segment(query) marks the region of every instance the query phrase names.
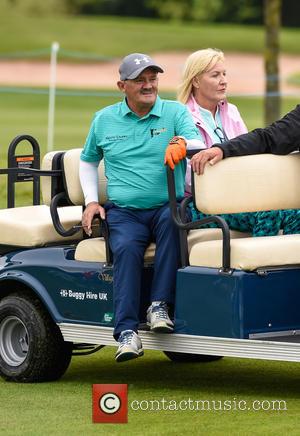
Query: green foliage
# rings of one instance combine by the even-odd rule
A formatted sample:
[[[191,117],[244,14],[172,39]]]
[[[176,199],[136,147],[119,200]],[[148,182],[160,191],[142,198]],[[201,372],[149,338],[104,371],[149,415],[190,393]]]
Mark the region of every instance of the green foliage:
[[[98,15],[107,15],[141,17],[157,17],[170,20],[205,22],[229,22],[249,24],[261,24],[263,20],[263,0],[257,0],[151,0],[43,0],[1,0],[1,9],[12,10],[20,14],[44,16],[51,14]],[[300,21],[300,4],[298,0],[287,0],[282,2],[282,22],[284,26],[288,26],[299,27]]]
[[[161,18],[168,19],[173,19],[185,21],[222,22],[252,23],[261,23],[263,13],[261,0],[228,0],[225,2],[221,0],[167,0],[163,1],[159,0],[147,0],[147,4],[155,10]]]
[[[300,26],[300,4],[299,0],[282,0],[282,24],[283,26],[298,27]]]
[[[17,13],[21,15],[41,16],[45,16],[49,14],[59,14],[68,12],[68,9],[66,0],[46,0],[48,1],[40,0],[1,0],[2,2],[1,8],[3,8],[8,13]]]
[[[73,9],[75,13],[80,14],[87,14],[110,15],[124,16],[143,17],[148,17],[156,15],[152,8],[148,8],[146,4],[147,0],[80,0],[65,0]]]
[[[221,1],[221,6],[216,17],[214,21],[221,22],[246,23],[245,24],[263,24],[263,2],[260,0],[232,0],[230,1]]]
[[[1,0],[3,7],[10,11],[10,10],[18,13],[36,16],[45,16],[51,14],[56,14],[95,15],[106,15],[129,16],[140,16],[147,17],[156,15],[154,10],[146,6],[146,0],[63,0]]]
[[[159,17],[165,19],[186,20],[190,20],[193,10],[193,6],[194,0],[166,0],[162,2],[161,0],[147,0],[147,5],[157,11]]]
[[[222,8],[223,1],[221,0],[212,0],[208,2],[206,2],[202,0],[193,0],[193,9],[191,14],[192,18],[192,20],[203,22],[211,22],[216,21],[217,18]]]
[[[262,23],[262,4],[260,0],[228,0],[225,2],[220,0],[176,0],[97,0],[2,0],[2,7],[22,14],[44,16],[51,14],[63,14],[67,13],[79,15],[81,14],[96,15],[134,16],[147,17],[159,17],[165,19],[184,21],[219,22],[258,23]]]

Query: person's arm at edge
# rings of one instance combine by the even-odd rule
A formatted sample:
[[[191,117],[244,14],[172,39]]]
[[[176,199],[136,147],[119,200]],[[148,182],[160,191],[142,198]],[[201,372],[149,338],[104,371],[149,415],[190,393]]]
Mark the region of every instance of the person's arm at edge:
[[[288,154],[299,149],[300,143],[300,105],[297,105],[295,109],[288,113],[284,117],[265,128],[259,128],[230,140],[220,144],[214,144],[213,147],[219,147],[223,152],[223,158],[234,156],[240,156],[252,154],[272,153],[274,154],[283,155]]]
[[[300,143],[300,104],[295,109],[288,113],[284,117],[265,128],[259,128],[230,140],[220,144],[213,144],[211,148],[199,153],[192,158],[191,163],[193,170],[198,174],[203,174],[205,166],[208,161],[211,166],[215,164],[224,158],[228,157],[249,155],[254,154],[271,153],[281,155],[288,154],[299,149]]]

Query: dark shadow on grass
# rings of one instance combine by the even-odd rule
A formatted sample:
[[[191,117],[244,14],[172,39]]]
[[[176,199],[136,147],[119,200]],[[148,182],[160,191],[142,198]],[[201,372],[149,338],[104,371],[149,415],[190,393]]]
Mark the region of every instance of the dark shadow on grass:
[[[169,391],[173,390],[184,391],[188,388],[190,392],[207,392],[211,394],[224,393],[234,396],[243,394],[245,395],[256,394],[281,398],[299,398],[300,386],[300,367],[298,363],[244,359],[224,358],[218,361],[201,363],[173,363],[163,353],[146,351],[144,357],[129,362],[119,363],[114,363],[114,352],[113,348],[107,348],[96,355],[84,357],[74,357],[71,366],[63,379],[63,383],[86,383],[90,384],[99,383],[125,383],[144,390],[158,391],[161,395],[163,390]]]

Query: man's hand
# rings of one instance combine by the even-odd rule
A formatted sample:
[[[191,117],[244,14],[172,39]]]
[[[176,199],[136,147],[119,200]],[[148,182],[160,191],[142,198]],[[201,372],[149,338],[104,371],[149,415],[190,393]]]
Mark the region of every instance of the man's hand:
[[[100,205],[96,202],[92,202],[87,205],[82,217],[82,225],[84,230],[88,236],[91,236],[92,232],[91,226],[93,219],[95,215],[100,214],[100,216],[104,221],[105,217],[105,209]]]
[[[191,159],[191,164],[193,171],[197,173],[198,175],[204,173],[204,168],[207,162],[211,165],[213,165],[222,160],[223,156],[223,152],[221,148],[217,147],[213,147],[208,149],[207,149],[200,152],[194,155]]]
[[[168,165],[173,171],[174,169],[176,164],[178,164],[180,160],[184,159],[186,156],[186,143],[184,139],[179,137],[173,137],[170,141],[166,149],[164,163]]]

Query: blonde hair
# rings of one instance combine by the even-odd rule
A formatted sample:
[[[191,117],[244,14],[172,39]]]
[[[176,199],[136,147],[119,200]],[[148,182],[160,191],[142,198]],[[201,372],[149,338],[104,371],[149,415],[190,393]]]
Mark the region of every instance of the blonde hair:
[[[216,49],[208,48],[206,49],[198,50],[190,55],[187,59],[185,63],[182,76],[182,80],[178,87],[177,99],[184,104],[186,104],[192,91],[192,81],[196,75],[200,75],[207,71],[210,67],[214,66],[217,62],[225,60],[223,51]]]

